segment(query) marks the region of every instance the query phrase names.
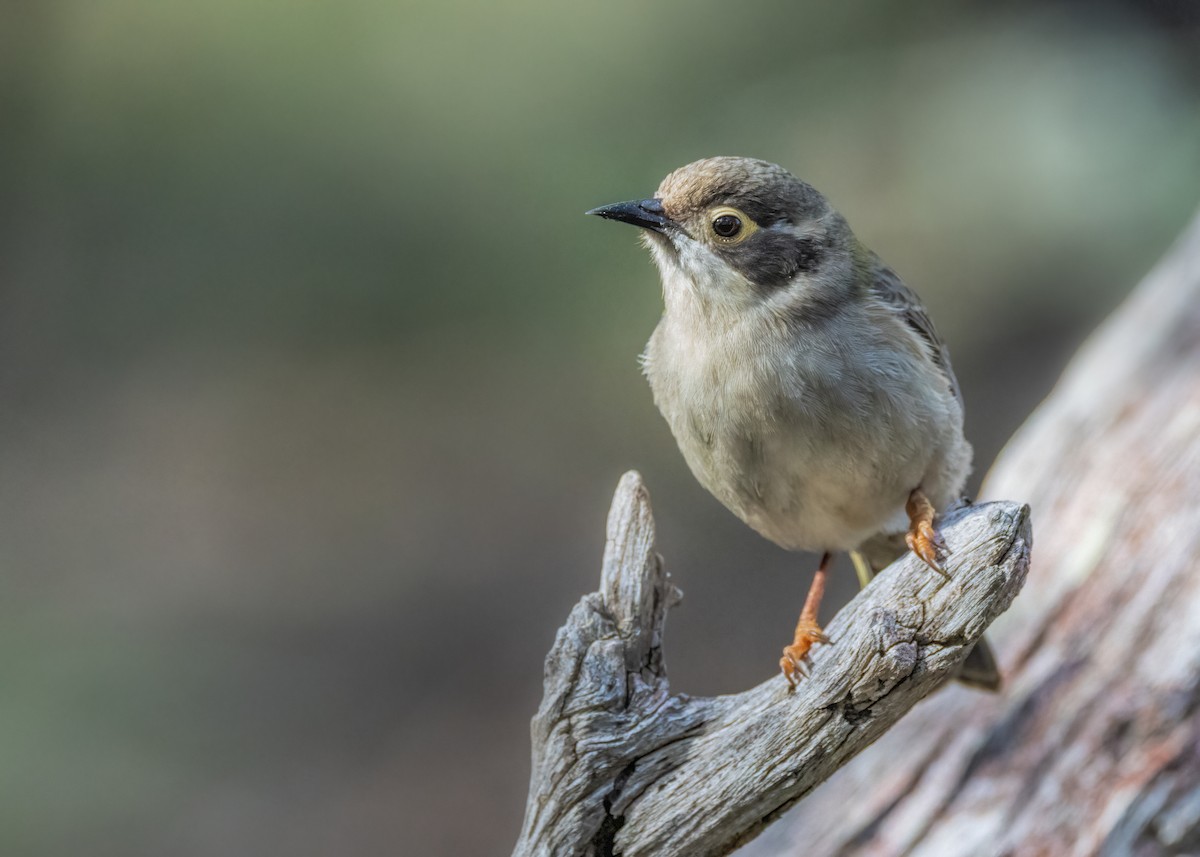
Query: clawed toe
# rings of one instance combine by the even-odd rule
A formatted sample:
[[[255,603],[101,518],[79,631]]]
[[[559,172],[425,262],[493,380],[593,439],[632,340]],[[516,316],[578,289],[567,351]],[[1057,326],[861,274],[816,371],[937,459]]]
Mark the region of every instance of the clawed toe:
[[[788,684],[789,692],[794,691],[801,677],[807,678],[809,673],[806,655],[796,655],[792,650],[797,647],[784,647],[784,654],[779,663],[782,672]]]
[[[797,626],[794,643],[783,648],[783,656],[780,660],[780,668],[789,686],[789,691],[794,690],[800,678],[808,676],[811,664],[809,654],[812,646],[816,643],[829,644],[830,639],[819,626],[802,620],[801,624]]]
[[[910,550],[920,558],[931,568],[944,577],[950,577],[940,564],[941,558],[947,551],[944,541],[938,533],[929,524],[919,524],[915,532],[907,533],[906,542]]]
[[[919,487],[912,492],[906,505],[906,511],[910,519],[910,529],[906,536],[906,542],[910,550],[923,560],[928,566],[944,577],[949,577],[940,564],[941,556],[949,552],[944,540],[933,526],[935,509]]]

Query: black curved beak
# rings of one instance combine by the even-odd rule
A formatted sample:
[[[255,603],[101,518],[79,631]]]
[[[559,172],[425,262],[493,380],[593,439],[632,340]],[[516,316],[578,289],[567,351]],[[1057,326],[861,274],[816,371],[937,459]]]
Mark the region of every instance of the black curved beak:
[[[667,228],[675,225],[674,221],[667,217],[660,199],[644,199],[646,200],[623,202],[603,206],[587,211],[586,214],[599,216],[606,219],[614,220],[658,232],[664,232]]]

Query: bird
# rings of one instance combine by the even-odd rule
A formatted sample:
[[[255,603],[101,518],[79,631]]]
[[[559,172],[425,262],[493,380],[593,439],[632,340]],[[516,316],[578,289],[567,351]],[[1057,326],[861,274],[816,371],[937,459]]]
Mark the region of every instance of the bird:
[[[821,193],[777,164],[752,158],[724,156],[698,160],[667,174],[652,197],[596,207],[586,213],[638,227],[661,277],[664,311],[640,359],[654,399],[692,473],[704,488],[752,529],[784,549],[821,555],[790,644],[784,647],[779,667],[791,691],[809,671],[812,646],[831,642],[817,619],[834,554],[849,551],[862,584],[909,549],[940,575],[947,548],[935,525],[937,514],[962,501],[974,454],[963,432],[964,402],[946,347],[916,293],[854,234],[846,220]],[[996,690],[1002,681],[990,649],[982,639],[964,661],[958,680],[981,689]]]

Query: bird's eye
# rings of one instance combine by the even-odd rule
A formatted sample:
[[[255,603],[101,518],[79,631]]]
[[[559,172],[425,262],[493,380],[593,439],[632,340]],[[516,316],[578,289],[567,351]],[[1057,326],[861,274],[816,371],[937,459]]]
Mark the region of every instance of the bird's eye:
[[[721,245],[733,245],[738,244],[750,236],[756,229],[756,224],[738,209],[724,205],[708,212],[708,222],[712,237]]]
[[[713,231],[719,236],[723,238],[733,238],[739,233],[742,227],[742,223],[739,217],[731,214],[722,214],[714,219],[712,223]]]

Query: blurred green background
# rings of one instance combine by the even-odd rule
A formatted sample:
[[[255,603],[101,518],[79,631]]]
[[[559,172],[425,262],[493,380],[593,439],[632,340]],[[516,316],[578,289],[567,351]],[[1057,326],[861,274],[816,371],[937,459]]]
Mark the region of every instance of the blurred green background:
[[[675,688],[701,694],[739,690],[772,675],[807,586],[814,558],[782,553],[745,528],[693,483],[653,405],[634,360],[660,312],[657,278],[632,232],[581,215],[590,206],[649,194],[668,170],[705,155],[742,153],[780,162],[825,191],[869,243],[924,296],[956,359],[980,472],[1048,388],[1074,347],[1167,247],[1200,199],[1200,26],[1192,2],[767,2],[441,3],[284,0],[41,0],[0,5],[0,838],[0,853],[30,855],[505,855],[517,837],[528,774],[528,721],[540,698],[541,660],[572,603],[596,585],[608,497],[623,469],[640,468],[655,498],[662,552],[688,599],[672,616],[667,651]],[[838,598],[854,578],[840,565]]]

